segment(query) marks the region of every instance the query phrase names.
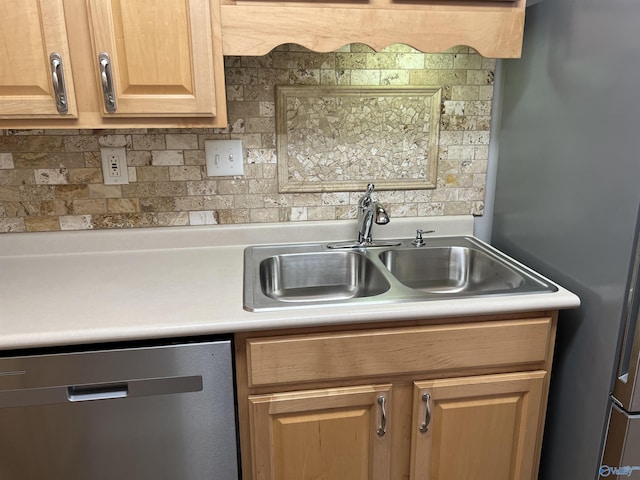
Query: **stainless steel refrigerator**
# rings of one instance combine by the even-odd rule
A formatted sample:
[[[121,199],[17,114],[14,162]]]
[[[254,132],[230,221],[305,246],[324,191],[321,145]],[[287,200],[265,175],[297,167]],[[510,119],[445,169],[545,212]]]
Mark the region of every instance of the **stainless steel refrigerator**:
[[[638,409],[633,400],[622,400],[622,408],[610,398],[612,393],[622,397],[615,382],[626,373],[618,368],[620,354],[635,371],[637,359],[633,357],[633,332],[624,339],[628,319],[632,329],[638,314],[628,304],[628,282],[635,259],[634,247],[640,191],[640,2],[636,0],[545,0],[527,9],[523,58],[500,62],[495,101],[500,106],[501,124],[493,130],[493,156],[498,157],[495,190],[488,189],[488,200],[495,192],[495,203],[486,215],[493,220],[491,242],[581,296],[581,308],[561,312],[543,445],[540,478],[546,480],[592,480],[600,478],[640,478],[640,450],[640,419],[628,410]],[[607,455],[615,448],[625,452],[622,456],[601,458],[606,445]],[[609,471],[602,467],[631,467],[627,470]],[[633,385],[630,368],[626,385]],[[622,427],[622,437],[613,433]],[[607,436],[610,417],[612,428]]]
[[[640,318],[640,216],[637,223],[631,267],[629,273],[622,317],[623,325],[621,348],[615,373],[615,381],[611,398],[609,414],[601,464],[599,470],[600,478],[627,478],[633,475],[640,479],[640,329],[638,325]]]

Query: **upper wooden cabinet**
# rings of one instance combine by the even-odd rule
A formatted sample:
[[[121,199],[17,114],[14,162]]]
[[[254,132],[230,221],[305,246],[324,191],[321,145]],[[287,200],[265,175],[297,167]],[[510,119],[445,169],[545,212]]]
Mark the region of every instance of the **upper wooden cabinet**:
[[[0,128],[225,127],[227,123],[223,63],[218,0],[7,0],[0,3]],[[62,60],[69,112],[65,114],[57,113],[53,72],[56,73],[57,63],[52,68],[50,57],[51,52],[58,52]]]
[[[62,114],[72,118],[77,117],[77,111],[62,0],[3,0],[0,4],[0,118],[49,117],[58,117]]]
[[[209,0],[90,0],[88,4],[91,23],[92,43],[97,75],[101,78],[99,94],[104,97],[102,114],[109,115],[153,116],[157,115],[176,116],[214,116],[216,109],[213,46],[211,28],[211,12]]]
[[[296,43],[315,51],[328,52],[350,43],[364,43],[378,51],[392,44],[407,44],[425,53],[437,53],[456,46],[469,46],[488,58],[512,58],[521,56],[526,0],[500,1],[472,0],[461,1],[445,0],[365,0],[352,2],[294,1],[284,3],[267,0],[221,0],[221,17],[223,36],[223,51],[225,55],[264,55],[279,44]]]

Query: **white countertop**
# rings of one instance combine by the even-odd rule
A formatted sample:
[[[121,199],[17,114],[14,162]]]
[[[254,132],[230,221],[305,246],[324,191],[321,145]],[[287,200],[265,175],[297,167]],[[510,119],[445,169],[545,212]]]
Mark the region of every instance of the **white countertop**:
[[[243,251],[246,246],[258,244],[349,240],[355,236],[355,221],[332,221],[196,227],[15,234],[0,235],[0,349],[9,349],[235,332],[260,329],[406,319],[574,308],[579,305],[579,298],[561,287],[554,293],[443,300],[351,307],[323,307],[249,313],[243,309]],[[437,235],[472,235],[473,217],[396,218],[387,226],[374,228],[374,238],[412,238],[416,228],[435,229]]]

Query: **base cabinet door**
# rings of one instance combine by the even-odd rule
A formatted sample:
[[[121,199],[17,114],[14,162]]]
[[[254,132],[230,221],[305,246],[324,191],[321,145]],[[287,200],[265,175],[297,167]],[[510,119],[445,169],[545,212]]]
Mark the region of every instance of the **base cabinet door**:
[[[70,61],[68,41],[62,0],[1,0],[0,5],[0,119],[23,118],[76,118],[77,112]]]
[[[252,478],[256,480],[389,480],[391,440],[387,414],[391,400],[391,385],[369,385],[363,386],[325,389],[249,396],[249,415],[253,464]]]
[[[542,405],[545,371],[514,373],[414,382],[411,470],[410,480],[532,480],[537,471],[535,448]]]

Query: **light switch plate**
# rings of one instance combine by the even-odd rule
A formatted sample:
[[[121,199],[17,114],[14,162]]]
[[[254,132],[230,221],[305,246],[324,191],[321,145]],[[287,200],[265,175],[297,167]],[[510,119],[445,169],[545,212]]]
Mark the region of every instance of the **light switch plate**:
[[[205,140],[205,151],[207,172],[207,176],[236,176],[243,175],[243,165],[242,144],[242,140]]]

